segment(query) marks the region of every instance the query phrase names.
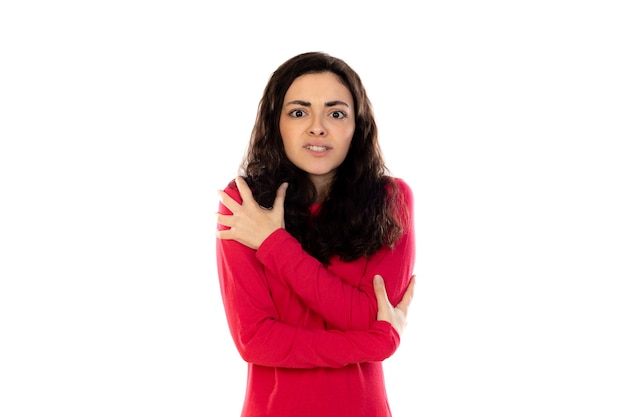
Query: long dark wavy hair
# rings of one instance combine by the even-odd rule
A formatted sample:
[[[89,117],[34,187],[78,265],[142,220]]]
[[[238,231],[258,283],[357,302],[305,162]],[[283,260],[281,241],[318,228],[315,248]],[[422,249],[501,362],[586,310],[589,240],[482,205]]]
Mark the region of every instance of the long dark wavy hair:
[[[240,168],[241,175],[245,177],[257,202],[264,207],[269,207],[273,204],[279,184],[289,182],[285,203],[285,229],[298,240],[306,251],[323,263],[328,264],[332,256],[336,255],[346,262],[371,255],[384,246],[392,246],[402,233],[406,216],[402,211],[405,207],[398,189],[385,164],[378,141],[378,133],[371,104],[358,74],[342,60],[321,52],[308,52],[296,56],[283,63],[271,76],[259,103],[257,115],[248,147]],[[285,95],[294,80],[303,74],[330,72],[336,74],[351,93],[355,106],[355,130],[347,156],[338,168],[327,195],[319,211],[313,216],[310,209],[317,197],[316,190],[307,173],[297,167],[287,158],[279,128],[279,123]]]

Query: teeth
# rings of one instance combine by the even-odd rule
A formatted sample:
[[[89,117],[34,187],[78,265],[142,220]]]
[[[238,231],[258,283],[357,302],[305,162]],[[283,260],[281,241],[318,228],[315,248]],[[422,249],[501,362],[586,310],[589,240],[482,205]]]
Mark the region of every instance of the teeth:
[[[324,151],[328,149],[328,148],[320,146],[307,146],[307,149],[318,152]]]

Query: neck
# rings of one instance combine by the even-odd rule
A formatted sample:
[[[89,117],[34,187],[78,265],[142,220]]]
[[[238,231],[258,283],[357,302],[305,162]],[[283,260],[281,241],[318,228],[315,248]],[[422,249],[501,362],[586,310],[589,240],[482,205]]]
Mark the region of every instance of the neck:
[[[328,194],[332,178],[310,177],[310,178],[314,185],[316,190],[317,197],[315,203],[319,203],[323,202],[326,198]]]

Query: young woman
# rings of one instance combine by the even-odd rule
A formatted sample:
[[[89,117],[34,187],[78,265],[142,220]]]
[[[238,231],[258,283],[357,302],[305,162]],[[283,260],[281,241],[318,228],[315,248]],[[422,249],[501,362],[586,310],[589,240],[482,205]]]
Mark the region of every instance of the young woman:
[[[359,75],[343,61],[324,53],[312,52],[295,56],[281,65],[271,76],[259,105],[257,118],[239,176],[220,193],[217,239],[217,264],[226,315],[234,343],[248,366],[248,382],[241,416],[391,417],[385,388],[382,361],[394,353],[406,321],[406,314],[413,292],[414,243],[412,191],[403,180],[390,176],[383,159],[372,109]]]

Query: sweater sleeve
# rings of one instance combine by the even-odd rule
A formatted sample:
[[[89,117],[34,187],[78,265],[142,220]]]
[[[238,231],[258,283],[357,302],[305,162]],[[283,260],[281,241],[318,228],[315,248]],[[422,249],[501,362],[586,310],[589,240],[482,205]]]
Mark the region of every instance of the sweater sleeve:
[[[399,335],[388,322],[380,321],[375,322],[366,330],[346,331],[304,328],[282,322],[272,298],[263,268],[256,258],[256,252],[235,241],[216,239],[217,266],[221,291],[229,329],[239,353],[245,361],[265,366],[296,368],[329,367],[341,367],[347,364],[374,361],[381,361],[392,355],[398,347],[400,340]],[[220,204],[220,213],[230,214],[229,210]],[[229,189],[225,190],[235,198],[240,198]]]
[[[415,249],[413,219],[413,199],[411,188],[403,181],[396,178],[408,216],[404,233],[392,248],[384,248],[370,258],[365,269],[357,272],[360,276],[349,280],[353,283],[358,282],[357,286],[347,282],[347,278],[334,275],[318,261],[303,250],[299,242],[284,229],[277,230],[265,240],[259,248],[256,256],[267,269],[274,273],[270,275],[283,280],[310,308],[318,313],[334,328],[345,330],[359,330],[367,329],[376,321],[377,305],[372,280],[375,273],[384,277],[388,296],[393,305],[398,303],[407,287],[414,267]]]

